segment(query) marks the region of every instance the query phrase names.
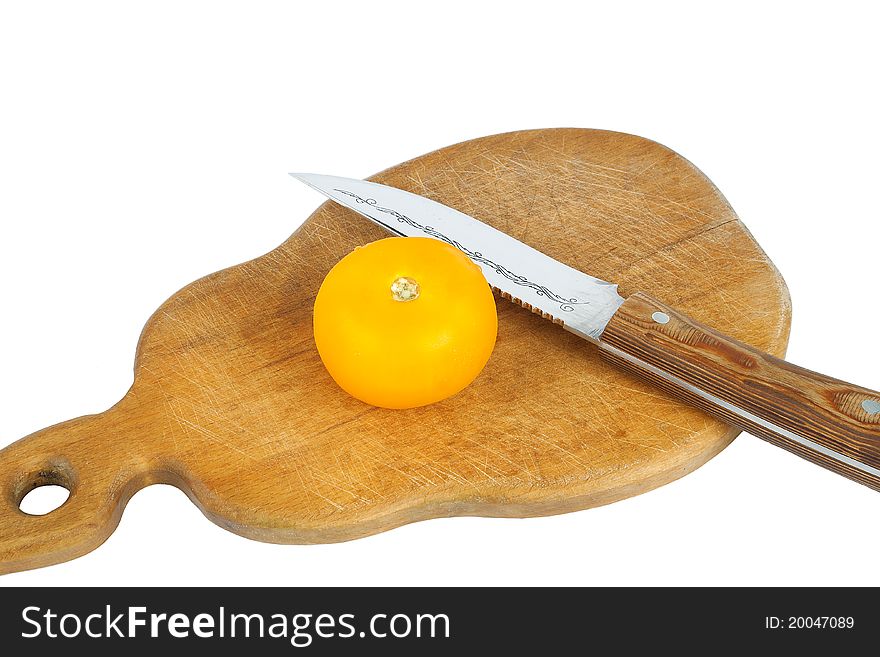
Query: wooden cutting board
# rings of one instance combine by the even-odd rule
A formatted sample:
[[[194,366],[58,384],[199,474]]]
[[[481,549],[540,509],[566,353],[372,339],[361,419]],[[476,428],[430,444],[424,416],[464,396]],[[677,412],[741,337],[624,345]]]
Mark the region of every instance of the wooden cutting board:
[[[639,494],[689,473],[725,448],[737,432],[601,361],[594,347],[510,302],[498,299],[499,331],[495,352],[480,377],[459,395],[429,407],[400,411],[370,407],[342,393],[323,368],[312,340],[311,305],[326,271],[354,247],[386,236],[377,226],[332,203],[324,203],[287,242],[262,257],[203,278],[176,293],[148,321],[137,348],[134,385],[110,411],[56,425],[14,443],[0,453],[0,573],[66,561],[96,548],[114,529],[130,496],[146,485],[166,482],[181,488],[216,524],[253,539],[282,543],[315,543],[352,539],[427,518],[456,515],[533,516],[584,509]],[[736,338],[781,357],[790,325],[790,302],[783,279],[713,184],[684,158],[654,142],[625,134],[581,129],[518,131],[450,146],[389,169],[372,179],[431,197],[489,223],[569,265],[619,284],[623,296],[641,289]],[[60,483],[72,492],[66,504],[44,516],[28,516],[17,505],[33,487]]]

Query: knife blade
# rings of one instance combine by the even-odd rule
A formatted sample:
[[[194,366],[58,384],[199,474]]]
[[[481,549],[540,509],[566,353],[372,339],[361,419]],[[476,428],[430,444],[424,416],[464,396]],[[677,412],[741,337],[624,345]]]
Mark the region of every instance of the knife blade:
[[[433,200],[406,191],[367,181],[315,174],[291,173],[290,175],[335,201],[357,212],[394,234],[409,237],[418,236],[439,239],[456,247],[478,264],[490,285],[505,297],[589,340],[596,342],[610,319],[624,300],[617,292],[617,286],[574,269],[480,221]]]
[[[480,266],[489,284],[508,298],[598,345],[602,357],[724,421],[848,478],[880,491],[880,393],[801,368],[729,337],[640,292],[623,300],[615,285],[579,271],[474,218],[434,200],[400,189],[362,180],[314,174],[289,174],[336,202],[368,218],[397,236],[428,236],[454,245]]]

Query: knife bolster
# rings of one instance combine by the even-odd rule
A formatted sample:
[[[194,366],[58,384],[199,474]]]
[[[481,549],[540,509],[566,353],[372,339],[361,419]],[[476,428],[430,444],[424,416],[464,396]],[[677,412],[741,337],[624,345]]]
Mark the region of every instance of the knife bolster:
[[[645,294],[637,293],[626,300],[608,324],[600,340],[600,352],[605,359],[646,380],[726,423],[748,432],[846,477],[880,491],[880,393],[798,367],[724,335],[684,315]]]

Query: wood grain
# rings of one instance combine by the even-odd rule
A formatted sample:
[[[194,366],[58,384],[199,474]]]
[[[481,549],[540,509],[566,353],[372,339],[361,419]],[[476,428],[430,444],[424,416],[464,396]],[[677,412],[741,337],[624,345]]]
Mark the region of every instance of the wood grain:
[[[174,294],[147,322],[136,352],[134,385],[113,409],[43,430],[3,449],[0,464],[0,573],[61,562],[92,550],[114,530],[127,500],[146,484],[169,483],[179,487],[216,523],[243,536],[285,544],[348,540],[421,519],[458,515],[533,516],[584,509],[641,493],[689,473],[724,448],[738,431],[602,361],[595,347],[511,303],[499,300],[499,335],[495,351],[482,375],[458,396],[428,407],[397,412],[369,407],[342,393],[322,367],[311,336],[311,305],[321,281],[332,265],[355,247],[385,236],[381,230],[348,210],[329,203],[321,206],[288,241],[264,256],[201,279]],[[630,135],[581,129],[527,131],[484,138],[444,148],[390,169],[372,179],[431,197],[485,221],[572,266],[621,284],[622,294],[645,289],[743,341],[777,356],[785,352],[790,318],[789,298],[781,277],[715,187],[691,163],[659,144]],[[29,487],[52,480],[66,484],[73,493],[61,508],[41,518],[22,514],[17,504]]]
[[[627,299],[609,323],[602,337],[603,356],[727,422],[822,466],[880,491],[880,475],[805,444],[787,434],[791,433],[875,471],[880,469],[880,413],[869,413],[862,404],[867,401],[880,404],[880,393],[807,370],[764,353],[685,316],[671,307],[643,294],[634,294]],[[679,381],[747,412],[749,417],[682,386]],[[662,313],[665,323],[657,323],[654,313]],[[671,381],[663,375],[673,376],[677,381]],[[646,364],[661,371],[648,370]]]

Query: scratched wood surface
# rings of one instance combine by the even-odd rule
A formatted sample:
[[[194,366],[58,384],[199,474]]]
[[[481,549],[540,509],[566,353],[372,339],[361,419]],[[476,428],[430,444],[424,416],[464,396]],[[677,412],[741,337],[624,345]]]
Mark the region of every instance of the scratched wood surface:
[[[717,454],[734,438],[736,431],[601,360],[593,346],[500,298],[498,344],[482,376],[457,396],[429,407],[398,411],[370,407],[342,393],[322,367],[311,336],[311,304],[321,281],[332,265],[356,246],[385,236],[381,230],[349,211],[330,203],[322,205],[289,240],[267,255],[201,279],[176,293],[149,319],[137,348],[134,385],[121,401],[107,412],[56,425],[16,442],[0,452],[0,573],[32,568],[68,560],[96,548],[113,531],[130,496],[146,485],[162,482],[181,487],[213,522],[249,538],[282,543],[330,542],[356,538],[417,520],[452,515],[531,516],[585,509],[641,493],[682,476]],[[623,296],[641,289],[736,338],[781,357],[789,331],[790,305],[784,281],[715,187],[685,159],[654,142],[620,133],[561,128],[498,135],[451,146],[389,169],[373,179],[429,196],[479,218],[577,268],[620,283]],[[73,491],[65,505],[43,517],[25,515],[17,506],[32,487],[57,483]]]

